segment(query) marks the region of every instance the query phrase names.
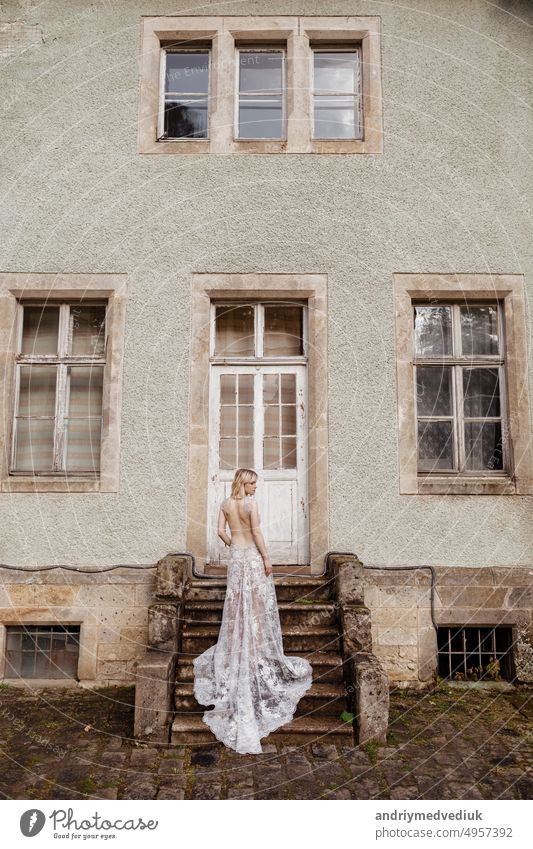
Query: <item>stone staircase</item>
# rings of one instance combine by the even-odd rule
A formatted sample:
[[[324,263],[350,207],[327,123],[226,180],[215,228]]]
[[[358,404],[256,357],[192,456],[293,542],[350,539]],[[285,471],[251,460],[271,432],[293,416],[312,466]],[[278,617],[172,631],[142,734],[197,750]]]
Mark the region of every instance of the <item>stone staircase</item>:
[[[311,577],[300,572],[291,575],[280,569],[275,581],[285,654],[307,657],[313,668],[313,685],[301,699],[294,720],[264,739],[303,744],[317,740],[352,745],[355,737],[359,744],[372,740],[386,743],[389,708],[389,680],[372,648],[371,612],[364,604],[364,566],[353,553],[327,552],[324,577]],[[194,557],[189,553],[169,553],[157,563],[153,601],[148,608],[147,650],[136,669],[134,733],[135,739],[173,745],[213,743],[215,739],[201,718],[207,708],[196,703],[193,691],[193,658],[217,641],[227,583],[222,576],[199,578],[194,575]],[[342,721],[341,714],[347,710],[355,716],[354,723]]]
[[[353,744],[353,725],[341,719],[342,712],[350,709],[344,678],[344,666],[340,646],[336,607],[329,597],[329,584],[324,579],[298,576],[280,576],[275,578],[285,654],[307,657],[313,668],[313,685],[299,702],[294,720],[270,735],[268,741],[282,740],[287,743],[307,743],[316,739]],[[198,704],[193,693],[193,658],[217,641],[222,614],[226,585],[225,578],[191,579],[184,593],[180,650],[178,654],[174,692],[174,710],[170,738],[170,744],[200,744],[214,742],[215,738],[202,720],[206,707]]]

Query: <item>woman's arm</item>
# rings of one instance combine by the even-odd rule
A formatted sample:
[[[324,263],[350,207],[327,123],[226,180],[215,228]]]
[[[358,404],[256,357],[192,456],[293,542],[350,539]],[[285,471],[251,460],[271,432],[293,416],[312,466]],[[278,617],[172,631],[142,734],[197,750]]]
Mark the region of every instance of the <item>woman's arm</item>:
[[[227,535],[225,531],[226,527],[226,518],[221,506],[220,507],[218,519],[218,535],[224,542],[228,547],[231,542],[231,538]]]
[[[260,527],[260,522],[257,502],[253,501],[252,500],[250,513],[251,523],[251,530],[254,541],[263,559],[266,575],[270,575],[272,572],[272,566]]]

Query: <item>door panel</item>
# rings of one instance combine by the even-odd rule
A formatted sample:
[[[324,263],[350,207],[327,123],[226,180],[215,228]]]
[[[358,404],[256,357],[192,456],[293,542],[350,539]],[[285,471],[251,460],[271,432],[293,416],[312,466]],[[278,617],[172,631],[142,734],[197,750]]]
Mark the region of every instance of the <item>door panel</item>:
[[[308,563],[307,494],[307,472],[306,367],[301,365],[238,365],[230,366],[212,366],[210,399],[211,405],[209,500],[209,532],[208,561],[219,564],[224,545],[217,537],[217,521],[220,502],[229,494],[235,468],[248,467],[255,469],[259,475],[256,497],[260,512],[262,530],[273,564]]]

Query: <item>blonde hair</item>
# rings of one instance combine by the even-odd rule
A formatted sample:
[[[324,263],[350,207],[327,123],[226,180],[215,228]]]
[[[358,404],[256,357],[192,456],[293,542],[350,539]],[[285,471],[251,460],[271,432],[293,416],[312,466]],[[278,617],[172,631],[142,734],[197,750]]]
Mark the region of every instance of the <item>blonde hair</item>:
[[[231,487],[231,496],[235,498],[240,496],[241,490],[245,483],[252,483],[256,481],[258,477],[257,473],[254,470],[245,468],[238,468],[235,472]]]

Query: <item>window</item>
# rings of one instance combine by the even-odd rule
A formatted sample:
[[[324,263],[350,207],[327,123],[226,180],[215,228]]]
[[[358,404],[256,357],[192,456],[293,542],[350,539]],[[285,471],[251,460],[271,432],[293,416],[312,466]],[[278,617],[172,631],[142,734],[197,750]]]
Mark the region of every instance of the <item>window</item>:
[[[337,50],[313,49],[313,98],[314,138],[331,139],[343,139],[360,138],[361,130],[360,50],[356,49]]]
[[[508,466],[508,448],[505,440],[506,422],[504,418],[505,379],[504,345],[501,306],[496,302],[489,304],[469,303],[415,305],[413,309],[415,352],[418,461],[419,472],[504,472]]]
[[[213,352],[215,358],[250,358],[301,357],[305,356],[304,321],[305,314],[303,305],[292,302],[277,301],[272,303],[264,302],[241,304],[235,303],[215,304],[215,334]]]
[[[139,153],[382,153],[382,129],[380,17],[302,17],[283,15],[274,17],[144,17],[142,24]]]
[[[208,137],[209,62],[210,50],[176,50],[164,49],[162,55],[162,68],[164,84],[161,88],[163,99],[160,111],[163,121],[163,126],[159,128],[158,138],[193,139],[204,139]]]
[[[7,626],[6,631],[6,655],[5,678],[11,679],[26,678],[49,679],[77,678],[80,643],[80,625],[30,625],[20,626]]]
[[[242,138],[269,138],[280,139],[284,137],[285,53],[281,50],[271,50],[267,48],[258,50],[242,49],[237,51],[238,62],[237,137]]]
[[[11,473],[97,473],[100,466],[103,379],[105,362],[105,304],[64,303],[54,305],[21,303],[22,330],[16,368],[16,393],[11,462]]]
[[[524,288],[522,276],[516,275],[394,274],[396,329],[398,400],[400,491],[404,494],[531,494],[533,490],[533,461],[528,391]]]
[[[104,274],[47,274],[14,272],[0,274],[0,327],[15,328],[17,332],[0,334],[0,352],[8,367],[0,372],[3,429],[0,437],[7,449],[0,454],[0,492],[117,492],[119,483],[121,390],[122,361],[125,335],[126,275]]]
[[[512,628],[499,627],[439,627],[437,632],[438,652],[438,672],[441,677],[454,680],[512,680]]]

